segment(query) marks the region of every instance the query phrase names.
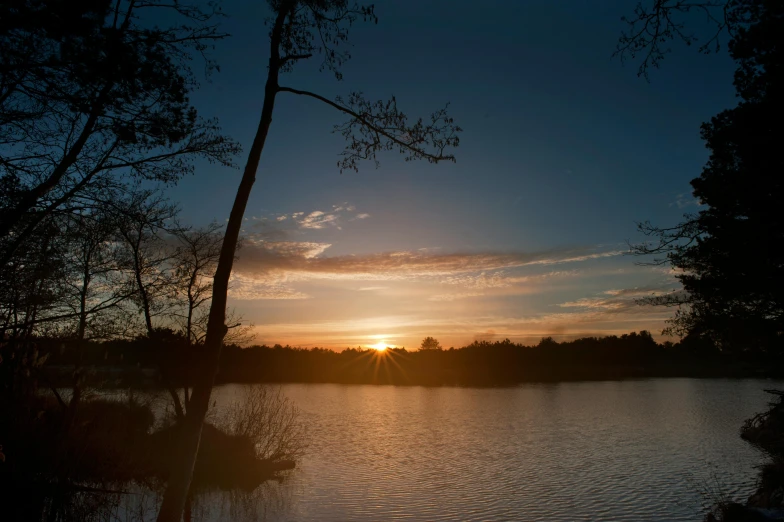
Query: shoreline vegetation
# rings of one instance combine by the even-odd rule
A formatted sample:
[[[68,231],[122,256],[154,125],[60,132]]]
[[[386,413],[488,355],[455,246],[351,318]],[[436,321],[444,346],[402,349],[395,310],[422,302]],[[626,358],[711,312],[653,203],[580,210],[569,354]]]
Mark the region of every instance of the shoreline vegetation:
[[[144,394],[127,391],[113,398],[102,395],[100,389],[93,389],[82,400],[72,419],[52,395],[43,390],[11,406],[0,419],[0,431],[5,449],[0,467],[0,486],[10,501],[3,503],[4,514],[11,520],[113,520],[124,510],[142,508],[147,497],[154,505],[163,493],[181,436],[182,422],[172,415],[166,394]],[[216,491],[254,492],[264,481],[284,479],[282,473],[293,468],[307,446],[305,426],[299,418],[299,411],[280,391],[268,386],[250,385],[231,403],[211,412],[203,429],[191,486],[191,502],[197,502],[200,496]],[[149,516],[132,514],[126,520],[146,520]]]
[[[784,392],[777,390],[764,390],[776,398],[769,404],[769,409],[748,419],[740,429],[740,437],[763,453],[768,461],[760,469],[755,492],[743,503],[737,502],[727,499],[718,500],[704,518],[704,522],[764,522],[784,519]]]
[[[404,348],[388,348],[384,350],[349,348],[340,352],[321,348],[298,348],[280,345],[243,347],[228,345],[223,348],[216,384],[239,383],[313,383],[448,386],[508,386],[522,383],[667,377],[717,378],[780,377],[784,375],[779,356],[758,351],[740,352],[724,352],[703,340],[686,338],[677,343],[655,341],[649,332],[644,331],[615,336],[583,338],[559,343],[548,336],[532,347],[507,340],[494,341],[476,341],[461,348],[408,350]],[[169,383],[178,386],[187,386],[196,368],[190,367],[186,345],[173,336],[168,342],[158,343],[142,338],[130,341],[116,340],[82,346],[82,364],[88,369],[85,378],[104,387],[162,387],[159,369],[164,369]],[[37,343],[38,349],[50,355],[41,371],[46,382],[53,386],[68,385],[76,355],[67,345],[52,339],[40,339]]]

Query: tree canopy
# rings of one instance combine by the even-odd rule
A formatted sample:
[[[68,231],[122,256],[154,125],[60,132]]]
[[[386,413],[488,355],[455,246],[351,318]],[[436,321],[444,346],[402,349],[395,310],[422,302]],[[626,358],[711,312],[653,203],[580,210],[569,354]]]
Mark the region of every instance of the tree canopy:
[[[679,307],[669,329],[673,333],[705,336],[724,347],[769,349],[780,345],[784,328],[784,254],[779,245],[784,237],[784,217],[778,205],[784,195],[782,180],[784,161],[780,153],[780,129],[784,116],[784,3],[773,0],[744,0],[731,3],[732,17],[745,22],[737,25],[729,44],[730,54],[738,65],[733,82],[740,101],[736,107],[724,111],[703,124],[701,134],[711,155],[700,176],[692,181],[693,193],[704,207],[673,228],[658,228],[647,222],[640,225],[641,231],[657,240],[634,247],[637,254],[667,254],[654,262],[672,264],[684,291],[646,299],[650,303]]]
[[[75,210],[87,211],[115,197],[132,179],[170,183],[192,171],[195,156],[229,165],[239,146],[222,135],[216,121],[200,118],[188,95],[198,84],[190,64],[194,57],[205,55],[215,41],[226,36],[218,31],[214,21],[220,12],[173,0],[67,2],[60,0],[13,0],[0,4],[0,144],[0,262],[7,263],[25,240],[53,213]],[[207,59],[208,71],[213,64]]]

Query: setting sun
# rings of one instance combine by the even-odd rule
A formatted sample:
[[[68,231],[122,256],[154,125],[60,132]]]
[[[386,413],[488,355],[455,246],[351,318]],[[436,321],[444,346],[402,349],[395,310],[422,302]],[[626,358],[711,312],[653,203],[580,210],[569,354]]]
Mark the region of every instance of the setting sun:
[[[378,351],[383,351],[387,349],[388,345],[383,341],[379,341],[378,343],[371,345],[368,346]]]

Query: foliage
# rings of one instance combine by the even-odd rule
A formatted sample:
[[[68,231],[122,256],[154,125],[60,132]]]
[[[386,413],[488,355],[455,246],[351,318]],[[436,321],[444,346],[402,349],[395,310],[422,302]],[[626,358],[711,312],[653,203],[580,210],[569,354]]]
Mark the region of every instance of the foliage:
[[[748,0],[652,0],[650,4],[639,2],[631,16],[624,16],[620,19],[627,25],[627,30],[622,32],[617,45],[615,53],[623,61],[642,58],[637,74],[649,80],[649,68],[659,68],[661,62],[671,51],[670,42],[679,40],[687,46],[698,44],[699,51],[706,54],[720,51],[722,36],[726,33],[732,34],[744,20],[738,6]],[[712,25],[707,39],[700,44],[700,37],[688,28],[687,20],[694,15],[700,16]]]
[[[307,448],[307,434],[298,409],[282,392],[281,388],[274,388],[267,385],[256,384],[245,386],[237,399],[219,411],[217,425],[228,434],[245,438],[253,442],[258,459],[275,461],[288,460],[297,460]]]
[[[306,349],[280,346],[252,346],[244,348],[229,344],[222,350],[218,382],[261,382],[274,383],[297,382],[317,383],[321,382],[370,384],[487,386],[512,385],[523,382],[543,382],[654,377],[748,376],[757,375],[764,370],[773,374],[773,369],[778,367],[779,359],[749,354],[727,354],[688,338],[679,343],[657,343],[648,331],[617,336],[592,337],[560,342],[547,338],[533,346],[513,342],[507,339],[493,342],[478,341],[464,347],[445,350],[407,350],[403,348],[389,348],[381,353],[373,349],[348,348],[340,352],[319,348]]]
[[[647,223],[640,224],[640,231],[658,240],[633,247],[636,254],[666,254],[653,262],[671,264],[676,270],[685,291],[647,299],[647,303],[679,307],[669,332],[705,336],[727,348],[779,349],[784,330],[784,257],[777,246],[784,238],[784,221],[777,205],[784,195],[780,174],[784,169],[779,148],[778,128],[784,116],[782,64],[784,60],[784,3],[767,0],[747,0],[731,3],[737,17],[750,22],[737,28],[729,46],[730,54],[738,64],[734,82],[740,101],[737,107],[724,111],[702,126],[702,136],[711,155],[700,176],[692,181],[695,196],[706,207],[675,227],[659,228]]]
[[[420,350],[441,350],[442,348],[438,340],[432,337],[428,336],[421,342],[420,346]]]
[[[129,179],[173,182],[193,170],[193,158],[198,157],[228,165],[239,147],[221,134],[216,121],[201,119],[187,97],[198,83],[189,65],[195,54],[205,56],[215,41],[224,37],[213,23],[220,13],[177,1],[100,1],[75,3],[61,0],[13,0],[0,6],[0,133],[0,259],[4,265],[52,214],[105,206],[114,191],[123,190]]]

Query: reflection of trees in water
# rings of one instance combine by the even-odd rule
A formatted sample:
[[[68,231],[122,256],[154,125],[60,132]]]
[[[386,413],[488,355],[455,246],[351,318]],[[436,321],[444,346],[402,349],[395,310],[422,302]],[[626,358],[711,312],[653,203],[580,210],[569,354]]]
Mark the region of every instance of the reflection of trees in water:
[[[253,491],[234,490],[222,492],[214,492],[199,496],[194,504],[199,506],[199,518],[194,514],[193,522],[212,520],[252,521],[277,520],[283,518],[291,518],[284,515],[290,514],[293,504],[293,494],[292,489],[283,484],[276,481],[269,481],[262,484]]]
[[[264,482],[251,491],[235,489],[226,491],[216,490],[202,491],[195,495],[186,510],[185,522],[208,522],[225,520],[240,521],[271,521],[289,517],[294,503],[294,490],[287,483],[291,473],[283,473],[279,479]],[[65,521],[88,521],[144,522],[155,519],[159,510],[163,491],[162,484],[150,484],[146,485],[132,484],[117,489],[120,493],[102,492],[74,492],[58,497],[58,514],[52,518],[44,516],[35,518]],[[44,500],[39,506],[38,514],[45,514],[51,510],[54,501],[50,498]]]
[[[233,490],[225,491],[205,491],[195,495],[188,509],[191,517],[186,516],[185,520],[193,522],[210,522],[222,520],[247,521],[277,520],[289,517],[293,503],[293,489],[284,483],[290,474],[286,474],[283,478],[264,482],[252,491]],[[70,496],[66,505],[62,506],[57,520],[140,522],[154,520],[159,511],[163,492],[160,486],[151,484],[149,488],[134,486],[124,489],[125,493],[104,494],[89,494],[81,493]]]
[[[271,521],[289,517],[293,503],[293,489],[283,484],[287,477],[280,480],[264,482],[252,491],[233,490],[225,491],[206,491],[195,495],[185,512],[191,514],[184,519],[194,522],[208,522],[224,520],[240,521]],[[100,515],[92,514],[94,520],[113,520],[125,522],[141,522],[155,519],[160,506],[162,490],[157,489],[137,489],[118,501],[112,510],[103,510]]]
[[[170,441],[164,436],[176,426],[165,392],[158,390],[147,392],[98,390],[94,395],[84,392],[78,416],[65,434],[58,422],[58,404],[38,394],[11,411],[12,422],[0,415],[1,440],[11,448],[9,462],[0,463],[0,495],[3,499],[0,520],[93,521],[135,522],[156,519],[161,504],[168,457],[177,441],[175,437]],[[278,483],[302,455],[307,445],[306,431],[296,406],[279,388],[262,385],[250,385],[241,387],[212,412],[212,424],[205,425],[196,482],[191,485],[194,495],[186,521],[239,520],[272,520],[283,517],[293,495]],[[27,410],[49,415],[31,415]]]

